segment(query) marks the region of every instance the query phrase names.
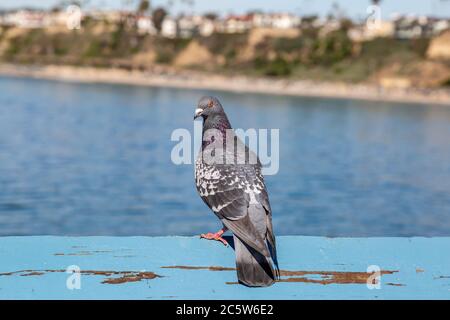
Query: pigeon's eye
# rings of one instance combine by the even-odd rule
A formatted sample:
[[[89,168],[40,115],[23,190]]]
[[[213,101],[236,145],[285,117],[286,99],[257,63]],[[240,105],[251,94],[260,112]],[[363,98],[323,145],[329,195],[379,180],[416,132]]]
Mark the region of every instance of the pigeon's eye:
[[[213,102],[214,101],[210,100],[207,105],[208,109],[209,108],[213,107]]]

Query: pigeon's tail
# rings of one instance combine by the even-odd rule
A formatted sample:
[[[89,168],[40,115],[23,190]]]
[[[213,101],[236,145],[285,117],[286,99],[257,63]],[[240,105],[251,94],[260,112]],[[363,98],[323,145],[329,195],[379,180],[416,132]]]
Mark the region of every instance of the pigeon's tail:
[[[273,267],[273,263],[271,258],[266,257],[251,247],[242,242],[238,237],[234,235],[234,242],[236,258],[236,266],[238,279],[240,283],[250,287],[264,287],[272,285],[277,277]]]

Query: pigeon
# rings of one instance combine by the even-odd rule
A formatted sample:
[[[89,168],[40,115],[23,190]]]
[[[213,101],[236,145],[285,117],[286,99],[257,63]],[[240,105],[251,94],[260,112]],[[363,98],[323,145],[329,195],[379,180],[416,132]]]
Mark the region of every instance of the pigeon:
[[[227,241],[221,236],[229,229],[233,234],[237,275],[239,283],[251,287],[264,287],[272,285],[279,277],[279,269],[277,259],[275,237],[272,224],[272,213],[259,159],[235,134],[221,104],[216,97],[207,96],[201,98],[195,111],[194,120],[199,117],[203,118],[202,145],[195,164],[195,179],[197,191],[202,199],[206,204],[222,222],[223,227],[219,232],[202,234],[200,238],[219,241],[227,245]]]

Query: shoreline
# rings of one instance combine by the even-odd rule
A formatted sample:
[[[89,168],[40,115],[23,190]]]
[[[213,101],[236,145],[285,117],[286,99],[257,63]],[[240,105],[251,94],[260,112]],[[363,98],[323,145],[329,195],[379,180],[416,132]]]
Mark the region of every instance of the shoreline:
[[[384,101],[402,103],[431,104],[438,104],[450,106],[450,89],[416,89],[384,88],[380,86],[365,84],[356,84],[317,82],[304,80],[284,79],[256,78],[244,76],[232,76],[214,75],[202,72],[187,70],[163,69],[152,71],[131,71],[115,68],[104,69],[100,68],[51,65],[43,66],[32,66],[8,64],[0,64],[0,76],[22,77],[82,83],[103,83],[136,85],[154,87],[167,87],[203,90],[214,90],[241,93],[253,93],[277,95],[308,97],[350,99],[376,101]]]

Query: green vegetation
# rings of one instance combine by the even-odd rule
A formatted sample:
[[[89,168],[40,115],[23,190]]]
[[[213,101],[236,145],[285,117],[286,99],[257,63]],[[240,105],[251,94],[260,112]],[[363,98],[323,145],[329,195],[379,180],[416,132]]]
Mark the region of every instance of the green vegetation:
[[[149,68],[154,64],[170,65],[191,41],[196,41],[216,58],[213,65],[204,66],[200,63],[195,68],[199,70],[246,74],[252,76],[286,77],[300,79],[358,82],[370,80],[377,73],[394,65],[398,65],[397,69],[400,74],[407,74],[410,67],[426,60],[426,53],[430,39],[402,40],[387,38],[379,38],[360,43],[352,42],[346,31],[349,26],[321,35],[317,28],[307,26],[302,29],[301,35],[294,37],[266,37],[254,44],[249,44],[249,33],[241,33],[233,34],[217,33],[209,37],[197,37],[185,39],[171,39],[139,33],[135,24],[125,21],[115,24],[110,22],[84,19],[82,30],[72,31],[62,28],[58,30],[32,29],[9,33],[11,28],[0,29],[0,61],[16,63],[41,64],[50,63],[56,64],[89,65],[103,67],[137,68],[142,69]],[[140,54],[155,57],[137,63],[134,58]],[[446,80],[441,85],[450,86],[450,80]]]
[[[156,52],[156,62],[164,64],[170,64],[179,52],[180,52],[187,46],[191,39],[173,39],[161,38],[157,40],[159,41],[154,41],[153,45]]]
[[[273,60],[269,60],[259,57],[254,60],[254,66],[257,71],[264,75],[269,76],[289,76],[292,72],[295,65],[290,63],[280,56],[278,56]]]
[[[217,56],[221,56],[225,58],[225,66],[230,67],[236,65],[236,60],[238,53],[238,51],[246,46],[248,41],[248,33],[232,34],[221,33],[217,33],[210,37],[202,37],[198,39],[201,45],[205,46],[211,53]]]

